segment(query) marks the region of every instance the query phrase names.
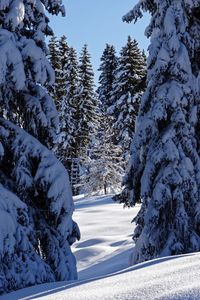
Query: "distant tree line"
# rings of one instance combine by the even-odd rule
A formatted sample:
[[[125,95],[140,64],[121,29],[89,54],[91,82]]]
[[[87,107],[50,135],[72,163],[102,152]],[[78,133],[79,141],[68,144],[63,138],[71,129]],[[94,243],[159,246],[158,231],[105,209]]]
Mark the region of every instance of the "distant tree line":
[[[118,57],[114,46],[107,44],[103,52],[99,69],[100,73],[98,87],[95,91],[94,79],[94,75],[89,52],[85,44],[78,60],[76,50],[68,45],[67,39],[64,35],[60,38],[53,36],[49,42],[49,59],[55,71],[56,76],[55,85],[48,87],[49,91],[55,102],[59,114],[61,131],[53,148],[57,156],[69,171],[72,187],[75,195],[81,189],[90,192],[102,190],[106,193],[112,189],[113,192],[120,189],[122,180],[129,156],[129,148],[134,134],[136,118],[137,117],[141,96],[144,90],[146,82],[146,58],[144,53],[139,50],[137,42],[129,36],[126,45],[122,48]]]

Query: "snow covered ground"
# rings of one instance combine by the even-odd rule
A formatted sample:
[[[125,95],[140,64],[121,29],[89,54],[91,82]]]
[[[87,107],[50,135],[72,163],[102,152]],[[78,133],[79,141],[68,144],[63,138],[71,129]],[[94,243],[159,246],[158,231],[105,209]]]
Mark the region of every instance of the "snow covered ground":
[[[174,300],[189,300],[200,299],[200,254],[195,254],[178,256],[158,259],[150,262],[140,264],[132,267],[128,267],[128,259],[133,247],[131,236],[133,230],[133,226],[130,222],[140,207],[124,210],[121,205],[115,203],[107,196],[84,198],[78,197],[75,199],[76,211],[73,218],[78,222],[82,232],[82,239],[72,247],[78,261],[79,281],[68,283],[64,282],[42,285],[25,289],[0,297],[3,300],[14,300],[18,299],[29,300],[33,299],[50,300],[119,300],[151,299]]]
[[[134,229],[131,223],[133,216],[137,213],[139,206],[131,209],[123,209],[122,205],[117,204],[112,201],[110,196],[98,196],[96,197],[91,197],[84,199],[75,200],[76,210],[74,214],[74,218],[79,224],[81,231],[81,240],[73,246],[73,251],[76,257],[79,276],[79,280],[92,278],[121,270],[129,266],[129,254],[133,247],[132,234]]]

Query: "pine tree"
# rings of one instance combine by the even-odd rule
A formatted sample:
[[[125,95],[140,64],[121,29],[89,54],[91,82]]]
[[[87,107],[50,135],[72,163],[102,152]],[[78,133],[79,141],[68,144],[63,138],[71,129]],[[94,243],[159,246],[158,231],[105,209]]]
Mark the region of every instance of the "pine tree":
[[[113,85],[115,77],[115,73],[117,66],[117,61],[116,52],[114,46],[112,45],[107,44],[105,49],[101,58],[101,64],[99,70],[101,73],[99,77],[99,86],[97,92],[99,96],[99,99],[102,104],[102,108],[106,111],[108,107],[112,105],[111,100],[111,96],[113,88]]]
[[[54,35],[50,38],[48,46],[49,49],[48,58],[52,67],[53,67],[55,74],[55,79],[54,84],[51,85],[47,84],[46,85],[49,92],[55,103],[56,105],[58,102],[58,97],[57,93],[58,83],[58,79],[61,67],[60,63],[59,50],[59,42],[56,36]]]
[[[53,97],[57,107],[59,114],[60,129],[60,133],[58,137],[54,146],[54,151],[59,160],[60,160],[68,171],[70,176],[71,185],[73,180],[72,177],[72,170],[73,160],[77,158],[77,146],[75,137],[77,133],[77,127],[78,125],[76,117],[78,104],[78,95],[79,91],[78,66],[77,55],[75,49],[69,47],[65,36],[62,36],[59,40],[56,39],[57,43],[56,45],[51,40],[49,45],[50,49],[50,54],[49,58],[52,64],[56,70],[56,76],[55,83],[53,87],[54,91]],[[50,86],[50,91],[52,88]]]
[[[56,106],[59,112],[61,110],[63,99],[65,99],[67,93],[66,90],[67,89],[66,82],[67,71],[66,69],[69,63],[69,47],[68,45],[66,36],[63,35],[58,41],[58,55],[57,59],[59,63],[58,71],[57,76],[57,80],[56,99]]]
[[[191,5],[190,9],[193,16],[194,17],[190,19],[190,23],[189,32],[193,40],[193,48],[191,52],[190,50],[190,56],[192,67],[193,72],[196,77],[199,78],[200,63],[200,59],[199,55],[200,51],[200,39],[199,41],[200,33],[200,25],[199,21],[200,17],[200,10],[198,1],[196,0]],[[200,138],[199,134],[200,130],[200,109],[198,105],[197,108],[197,123],[195,128],[196,132],[196,137],[198,146],[198,153],[200,156]],[[198,78],[197,80],[197,89],[196,94],[198,98],[199,92],[198,88],[200,84]]]
[[[80,170],[82,169],[88,158],[88,148],[95,134],[97,127],[97,106],[98,102],[97,100],[97,96],[94,90],[94,75],[90,59],[90,56],[86,45],[84,45],[79,60],[79,71],[78,73],[79,81],[78,102],[74,116],[77,127],[77,130],[75,136],[74,149],[73,154],[76,158],[71,169],[72,175],[72,182],[77,185],[80,181]],[[77,194],[78,191],[77,187],[73,189],[74,194]]]
[[[59,111],[61,110],[62,102],[63,97],[66,96],[66,65],[68,65],[69,47],[67,42],[67,38],[64,35],[59,39],[53,35],[49,42],[49,53],[48,57],[53,68],[55,72],[55,81],[53,85],[54,86],[47,86],[53,98],[56,105],[57,110]]]
[[[94,91],[94,75],[92,67],[90,60],[90,56],[88,52],[87,45],[84,45],[79,61],[79,91],[78,98],[79,102],[78,107],[76,113],[76,118],[78,122],[78,128],[76,138],[77,150],[80,156],[84,156],[87,151],[87,147],[91,139],[92,134],[94,134],[96,126],[96,119],[97,97]]]
[[[112,99],[113,86],[115,79],[115,75],[118,64],[118,60],[114,46],[107,44],[101,58],[101,64],[99,70],[101,73],[99,77],[99,87],[97,91],[99,98],[99,115],[98,130],[95,138],[95,142],[93,146],[94,150],[89,157],[88,166],[88,171],[84,177],[89,191],[95,192],[104,191],[104,193],[110,192],[115,193],[120,191],[121,189],[122,176],[124,175],[124,169],[125,167],[123,159],[122,150],[120,146],[113,143],[115,139],[113,133],[113,117],[107,113],[107,109],[113,104]]]
[[[135,219],[137,225],[133,235],[136,242],[131,262],[136,263],[160,256],[200,251],[200,201],[199,197],[200,187],[200,169],[198,120],[199,110],[199,84],[198,75],[200,66],[193,61],[199,49],[199,36],[194,34],[198,27],[200,14],[195,15],[200,9],[199,1],[178,1],[174,0],[168,1],[164,0],[156,1],[143,0],[138,3],[132,11],[125,16],[125,20],[129,22],[142,16],[142,10],[150,12],[152,16],[150,24],[146,31],[147,36],[151,38],[151,44],[149,48],[147,88],[143,96],[135,135],[132,146],[130,168],[125,181],[125,188],[120,200],[131,207],[138,201],[142,202],[141,208]]]
[[[74,48],[69,48],[68,52],[68,56],[64,64],[62,69],[63,75],[62,74],[63,79],[62,84],[58,83],[60,91],[59,110],[60,121],[61,129],[60,140],[56,147],[56,153],[58,157],[67,169],[71,176],[71,170],[72,160],[77,157],[76,149],[77,147],[76,142],[76,138],[78,123],[76,116],[77,108],[79,104],[78,101],[79,82],[78,77],[78,65],[77,56],[76,52]],[[62,89],[62,94],[60,93]]]
[[[146,70],[144,58],[141,52],[138,47],[136,40],[132,40],[130,36],[128,38],[127,44],[122,48],[118,62],[118,66],[115,75],[111,97],[111,101],[112,105],[108,108],[108,112],[110,113],[114,120],[113,128],[115,132],[115,139],[116,143],[122,146],[126,158],[128,154],[135,129],[135,122],[139,107],[140,103],[141,95],[144,89],[144,86],[139,86],[141,81],[145,75]]]
[[[44,40],[44,35],[51,35],[52,31],[48,24],[49,20],[45,15],[47,11],[51,14],[65,13],[60,1],[55,0],[43,1],[7,1],[3,0],[0,4],[1,15],[0,41],[1,54],[0,93],[1,112],[0,125],[0,192],[1,196],[0,207],[1,222],[0,223],[1,241],[0,253],[1,257],[0,270],[1,277],[0,282],[0,291],[5,292],[31,285],[50,281],[75,279],[77,276],[75,259],[71,251],[70,246],[79,235],[78,225],[71,219],[74,208],[67,172],[64,167],[44,145],[48,146],[55,137],[59,128],[57,112],[53,103],[52,98],[48,95],[44,86],[47,82],[51,85],[54,80],[54,73],[47,59],[47,50]]]
[[[108,118],[109,117],[102,112],[100,115],[98,129],[93,143],[91,149],[90,153],[85,165],[87,172],[84,173],[81,179],[83,183],[85,191],[88,193],[100,193],[104,192],[104,194],[111,193],[118,193],[121,189],[122,178],[124,174],[124,163],[122,159],[122,150],[120,146],[116,145],[112,141],[112,129],[109,122]]]

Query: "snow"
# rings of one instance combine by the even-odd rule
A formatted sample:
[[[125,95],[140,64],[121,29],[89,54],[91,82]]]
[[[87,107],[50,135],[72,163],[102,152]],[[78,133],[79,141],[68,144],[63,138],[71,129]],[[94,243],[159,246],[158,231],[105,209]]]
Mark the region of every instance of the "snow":
[[[74,217],[78,222],[82,231],[82,240],[73,245],[73,250],[78,261],[79,281],[45,284],[20,290],[0,297],[3,300],[30,300],[34,299],[49,300],[112,300],[116,299],[121,300],[154,299],[159,300],[191,300],[200,299],[200,286],[199,282],[200,270],[200,253],[160,258],[129,267],[129,257],[133,247],[131,237],[133,226],[130,222],[133,216],[137,213],[139,206],[131,209],[123,209],[122,206],[112,201],[110,196],[102,196],[90,197],[78,196],[74,198],[76,210]]]
[[[5,20],[7,24],[11,23],[13,28],[15,28],[22,23],[23,23],[25,15],[25,8],[24,4],[22,0],[14,0],[11,4],[9,8],[9,11],[6,17],[6,20]]]
[[[75,208],[74,217],[81,229],[81,240],[78,244],[76,242],[72,248],[78,263],[77,265],[79,274],[79,280],[87,279],[117,271],[123,268],[128,267],[129,263],[129,253],[132,249],[132,238],[133,226],[131,222],[133,216],[138,211],[138,207],[131,209],[123,209],[123,206],[115,203],[111,200],[110,196],[98,196],[94,197],[91,197],[78,200],[75,200]]]
[[[0,293],[13,290],[34,284],[48,282],[56,280],[69,280],[77,278],[75,259],[71,252],[70,246],[75,241],[76,232],[79,239],[78,226],[72,219],[72,214],[74,209],[74,205],[68,175],[64,167],[49,150],[42,145],[33,137],[17,126],[10,122],[1,118],[0,121],[0,132],[2,143],[5,153],[8,151],[8,145],[12,145],[9,152],[9,161],[7,164],[7,157],[2,157],[1,165],[6,166],[7,170],[6,176],[10,179],[5,187],[9,186],[9,181],[14,182],[20,191],[24,191],[27,195],[27,199],[26,203],[34,203],[26,216],[25,209],[29,210],[25,204],[23,211],[17,202],[6,190],[6,198],[0,187],[0,198],[7,203],[10,199],[10,206],[2,207],[0,200],[0,215],[1,219],[0,223],[1,227],[0,242],[1,269],[0,276]],[[33,242],[36,236],[35,230],[41,235],[39,246],[45,254],[45,259],[38,254]],[[7,249],[3,243],[8,240],[9,242],[11,251],[9,257]],[[36,227],[33,222],[37,210],[37,221],[40,225]],[[42,191],[39,204],[36,199]],[[4,222],[7,217],[7,223],[3,226],[2,222]],[[9,163],[12,164],[12,168],[9,167]],[[55,278],[52,271],[55,270]],[[45,198],[45,203],[41,200]],[[5,226],[8,222],[9,227]],[[16,228],[14,231],[14,224]]]
[[[15,41],[14,34],[5,29],[0,28],[0,83],[3,84],[5,83],[7,73],[9,68],[12,70],[12,77],[15,84],[16,89],[19,90],[24,88],[25,82],[25,74],[21,55],[15,44]]]
[[[17,221],[18,221],[19,215],[19,210],[24,210],[24,212],[27,208],[25,204],[18,198],[12,193],[6,189],[0,184],[0,229],[1,227],[0,236],[0,253],[10,253],[14,252],[14,248],[17,240],[16,236],[17,230],[18,232],[18,237],[20,234],[19,240],[21,236],[21,233],[19,227],[20,227]]]

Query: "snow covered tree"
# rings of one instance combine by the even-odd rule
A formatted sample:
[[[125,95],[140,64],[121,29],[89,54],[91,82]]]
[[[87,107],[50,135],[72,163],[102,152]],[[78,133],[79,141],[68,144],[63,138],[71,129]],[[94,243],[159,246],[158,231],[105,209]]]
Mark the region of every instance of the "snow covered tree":
[[[54,36],[50,41],[49,46],[50,50],[50,54],[49,58],[56,71],[56,76],[55,83],[53,86],[54,93],[53,96],[57,108],[59,113],[60,127],[60,133],[54,147],[54,150],[58,158],[64,165],[71,176],[71,167],[73,158],[78,154],[75,153],[77,147],[75,137],[77,129],[78,123],[76,117],[76,112],[78,105],[79,82],[78,75],[78,65],[77,56],[76,52],[74,48],[68,46],[67,40],[65,36],[62,36],[59,40],[56,39],[57,43],[56,45]],[[52,88],[50,86],[50,91]]]
[[[200,17],[200,13],[199,2],[196,0],[191,5],[192,18],[190,18],[190,21],[189,32],[193,40],[193,48],[191,52],[190,50],[190,55],[192,67],[193,72],[196,77],[199,78],[200,66],[200,55],[199,57],[200,49],[200,25],[199,21]],[[197,108],[197,123],[195,128],[196,132],[196,137],[198,145],[198,154],[200,154],[200,134],[199,136],[200,128],[200,109],[198,105]],[[199,89],[198,91],[200,84],[198,80],[196,94],[198,98],[199,93]]]
[[[63,79],[62,83],[58,83],[59,88],[60,90],[60,97],[58,110],[59,110],[60,123],[61,131],[58,144],[56,146],[56,153],[58,157],[67,169],[71,176],[71,166],[73,158],[77,158],[76,147],[76,138],[78,125],[78,121],[76,118],[76,114],[77,108],[79,104],[78,99],[79,88],[78,71],[78,65],[77,56],[76,52],[74,48],[69,48],[68,55],[67,59],[63,65],[62,71],[63,75],[62,74]],[[62,88],[62,94],[61,92]]]
[[[60,0],[39,1],[12,1],[2,0],[0,4],[0,101],[1,107],[0,130],[0,213],[1,217],[0,228],[0,254],[1,258],[0,269],[0,292],[6,292],[31,285],[50,281],[75,279],[77,276],[75,259],[71,251],[70,246],[79,235],[78,225],[71,219],[74,208],[69,182],[68,175],[64,167],[44,145],[49,145],[55,138],[59,128],[57,111],[51,98],[44,87],[47,82],[51,85],[54,81],[54,72],[47,59],[47,48],[45,42],[45,35],[51,35],[52,31],[48,24],[49,20],[46,15],[47,10],[50,14],[65,13]]]
[[[58,41],[58,55],[57,59],[59,63],[58,72],[56,78],[57,82],[56,95],[56,106],[59,112],[61,110],[62,102],[66,95],[66,88],[67,90],[66,81],[67,72],[66,68],[68,67],[69,63],[69,47],[67,41],[66,36],[63,35]]]
[[[87,45],[84,45],[79,61],[79,89],[78,98],[79,102],[78,107],[76,111],[76,119],[78,123],[78,128],[76,136],[75,136],[77,148],[77,152],[80,156],[84,156],[87,151],[87,147],[91,139],[92,134],[95,132],[97,116],[96,112],[97,104],[97,96],[94,90],[94,75],[92,67],[90,60],[90,56],[88,52]]]
[[[79,81],[78,94],[78,99],[74,116],[75,123],[77,129],[74,136],[73,150],[73,154],[74,160],[72,163],[71,171],[72,175],[71,175],[73,186],[75,183],[76,187],[80,182],[80,174],[82,173],[81,169],[86,169],[83,166],[86,162],[88,158],[88,148],[91,143],[96,131],[98,119],[97,115],[97,109],[98,101],[97,96],[94,90],[94,75],[90,59],[90,56],[86,45],[84,45],[79,60],[79,66],[78,77]],[[73,193],[77,194],[79,188],[73,187]]]
[[[48,86],[48,88],[55,102],[57,110],[59,111],[60,110],[62,105],[61,103],[63,98],[66,94],[66,66],[68,65],[69,47],[67,41],[66,36],[63,35],[60,39],[54,36],[50,39],[49,44],[49,53],[48,57],[53,68],[55,72],[55,81],[53,85],[52,86]]]
[[[105,49],[101,58],[101,64],[99,70],[101,73],[99,77],[99,86],[97,92],[99,96],[99,99],[102,104],[102,108],[106,111],[108,107],[112,105],[111,100],[111,96],[113,88],[113,85],[115,77],[115,73],[117,66],[117,61],[116,52],[114,46],[112,45],[107,44]]]
[[[136,243],[132,257],[132,263],[136,263],[160,256],[200,251],[200,165],[199,128],[198,124],[199,112],[199,64],[195,62],[195,56],[199,50],[200,35],[195,33],[199,32],[200,4],[197,0],[191,1],[163,0],[156,1],[142,0],[123,19],[128,22],[142,17],[142,11],[149,11],[151,15],[151,21],[146,31],[147,36],[151,38],[151,44],[149,48],[147,88],[142,99],[136,130],[131,149],[131,157],[129,171],[125,180],[125,188],[120,198],[126,205],[133,206],[137,201],[141,201],[141,209],[134,220],[137,224],[133,237]]]
[[[54,84],[50,85],[47,83],[46,85],[49,92],[56,104],[58,103],[57,88],[57,83],[60,71],[61,66],[60,66],[59,47],[59,43],[57,38],[54,34],[50,39],[48,45],[49,50],[48,57],[49,60],[54,70],[55,74],[55,79]]]
[[[109,123],[110,119],[103,111],[100,115],[97,133],[95,136],[88,158],[85,164],[87,171],[83,175],[81,179],[84,186],[84,190],[88,193],[100,193],[104,192],[104,194],[111,193],[115,193],[120,192],[121,188],[122,178],[124,175],[124,170],[125,168],[123,159],[122,150],[120,146],[116,145],[112,142],[112,135],[113,133]]]
[[[129,35],[127,43],[121,50],[117,69],[115,73],[115,78],[112,91],[110,100],[111,104],[107,111],[113,116],[114,122],[113,127],[115,134],[114,134],[116,143],[123,147],[125,158],[129,152],[130,146],[133,136],[135,128],[135,122],[139,107],[142,92],[144,91],[144,87],[139,84],[145,76],[146,70],[145,62],[142,53],[139,49],[136,40],[132,40]]]

